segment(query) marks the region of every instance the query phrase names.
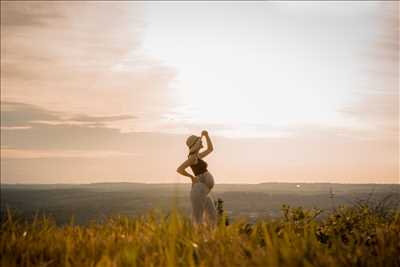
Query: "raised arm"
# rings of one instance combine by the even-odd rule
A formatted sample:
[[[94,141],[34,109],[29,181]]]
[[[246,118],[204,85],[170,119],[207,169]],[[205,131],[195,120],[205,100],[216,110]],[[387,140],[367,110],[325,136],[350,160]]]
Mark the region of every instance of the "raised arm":
[[[187,168],[194,163],[195,159],[194,156],[191,156],[179,166],[176,171],[180,174],[187,177],[191,178],[192,182],[195,182],[196,177],[186,171],[186,167]]]
[[[202,137],[204,135],[206,139],[207,147],[208,148],[204,151],[198,153],[199,158],[203,158],[209,154],[213,151],[213,145],[207,131],[205,130],[201,132]]]

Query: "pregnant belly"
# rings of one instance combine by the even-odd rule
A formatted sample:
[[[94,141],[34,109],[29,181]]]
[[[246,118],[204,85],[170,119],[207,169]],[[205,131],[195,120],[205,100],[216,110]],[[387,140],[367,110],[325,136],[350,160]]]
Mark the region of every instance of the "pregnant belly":
[[[207,185],[207,187],[211,190],[213,188],[215,181],[214,183],[214,178],[210,172],[207,171],[197,176],[200,182],[201,182]]]

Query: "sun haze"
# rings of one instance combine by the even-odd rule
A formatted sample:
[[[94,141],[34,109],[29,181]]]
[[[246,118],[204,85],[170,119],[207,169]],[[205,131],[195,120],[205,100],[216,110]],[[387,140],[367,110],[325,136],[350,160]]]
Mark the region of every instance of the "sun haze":
[[[206,129],[214,143],[214,152],[206,159],[217,183],[301,182],[380,183],[399,183],[399,54],[398,2],[214,2],[57,2],[1,1],[1,181],[8,183],[42,183],[139,182],[161,183],[190,182],[175,171],[187,156],[186,137]]]

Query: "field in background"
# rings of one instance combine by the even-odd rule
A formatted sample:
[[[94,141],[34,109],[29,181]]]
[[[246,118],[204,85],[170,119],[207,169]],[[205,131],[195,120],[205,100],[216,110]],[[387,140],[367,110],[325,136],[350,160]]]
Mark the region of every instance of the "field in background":
[[[155,208],[167,211],[176,204],[179,211],[189,217],[191,210],[189,196],[190,184],[154,184],[132,183],[99,183],[95,184],[71,185],[66,184],[44,185],[13,185],[1,184],[1,215],[3,219],[6,206],[15,209],[26,218],[32,218],[37,212],[54,217],[57,223],[68,223],[73,215],[76,223],[85,224],[93,220],[99,220],[111,215],[123,215],[132,216],[144,214],[150,209]],[[255,185],[247,184],[216,184],[212,196],[216,200],[220,197],[224,202],[224,207],[227,214],[230,218],[246,217],[250,222],[254,222],[257,218],[278,218],[281,214],[280,210],[283,204],[287,204],[291,206],[301,206],[305,208],[311,208],[315,207],[326,210],[330,210],[339,205],[351,205],[359,199],[381,199],[391,193],[400,203],[400,185],[354,184],[318,184],[264,183]],[[324,217],[327,212],[323,212],[320,217]]]

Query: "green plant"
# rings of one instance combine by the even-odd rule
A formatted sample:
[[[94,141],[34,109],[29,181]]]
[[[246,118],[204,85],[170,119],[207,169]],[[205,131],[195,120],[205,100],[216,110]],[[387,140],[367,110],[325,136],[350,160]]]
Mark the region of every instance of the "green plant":
[[[213,202],[216,208],[220,224],[229,225],[229,219],[226,212],[225,212],[223,204],[225,202],[220,198],[219,198]]]

